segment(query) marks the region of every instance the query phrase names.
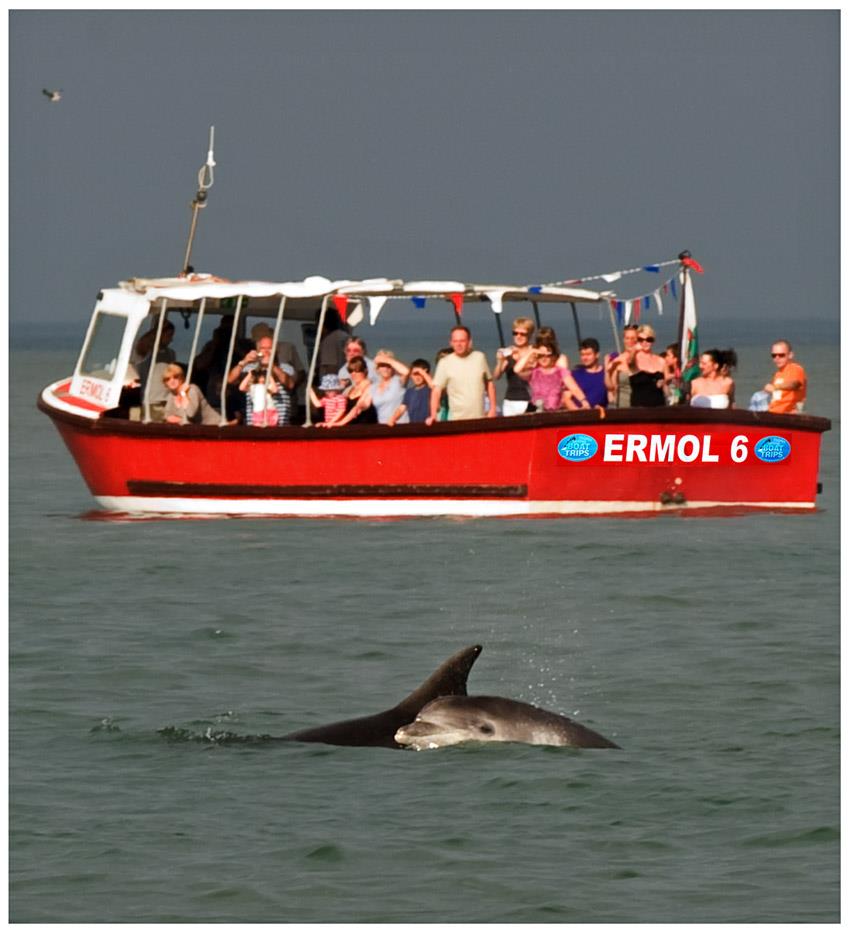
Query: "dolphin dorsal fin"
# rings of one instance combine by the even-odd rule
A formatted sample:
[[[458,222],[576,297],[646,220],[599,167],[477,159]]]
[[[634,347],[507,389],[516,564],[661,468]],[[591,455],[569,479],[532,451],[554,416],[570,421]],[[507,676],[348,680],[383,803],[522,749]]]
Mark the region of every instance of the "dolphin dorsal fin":
[[[482,645],[473,645],[460,650],[445,661],[415,690],[397,705],[396,710],[408,712],[413,718],[425,704],[440,696],[457,695],[467,695],[467,679],[472,666],[482,650]]]

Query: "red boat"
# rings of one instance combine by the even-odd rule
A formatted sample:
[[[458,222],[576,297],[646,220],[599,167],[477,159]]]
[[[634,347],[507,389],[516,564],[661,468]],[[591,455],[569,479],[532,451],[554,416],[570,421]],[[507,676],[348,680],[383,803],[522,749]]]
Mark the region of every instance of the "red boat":
[[[329,307],[337,306],[350,325],[375,321],[386,301],[446,301],[459,318],[462,308],[487,301],[499,319],[504,302],[558,305],[578,322],[577,305],[607,308],[618,341],[617,297],[567,283],[550,286],[472,285],[454,282],[332,281],[317,278],[285,283],[228,282],[209,276],[189,275],[169,280],[132,280],[100,294],[74,374],[44,388],[38,403],[58,429],[100,507],[121,513],[384,517],[423,516],[540,516],[597,514],[648,514],[671,511],[811,510],[815,508],[821,434],[830,428],[829,420],[804,414],[780,415],[736,409],[716,410],[682,406],[551,412],[420,425],[350,425],[331,431],[311,427],[309,405],[305,425],[263,428],[234,424],[203,425],[158,423],[150,418],[150,374],[135,407],[122,402],[133,352],[144,329],[153,335],[152,359],[157,359],[166,320],[194,322],[188,380],[208,316],[233,316],[228,371],[237,341],[253,319],[272,321],[275,347],[288,327],[300,325],[310,351],[309,386],[317,370],[318,341]],[[686,267],[677,270],[684,297],[691,295]]]

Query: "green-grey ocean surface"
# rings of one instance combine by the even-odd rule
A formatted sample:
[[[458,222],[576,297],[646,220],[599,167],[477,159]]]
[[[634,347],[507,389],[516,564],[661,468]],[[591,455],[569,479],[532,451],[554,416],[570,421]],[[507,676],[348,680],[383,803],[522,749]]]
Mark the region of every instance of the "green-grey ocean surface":
[[[13,921],[685,922],[838,921],[839,917],[839,501],[838,346],[799,347],[812,381],[809,410],[835,419],[823,445],[819,510],[815,514],[626,520],[333,522],[277,520],[95,521],[83,518],[95,506],[53,427],[33,406],[39,387],[71,371],[76,350],[13,350],[10,413],[10,916]],[[485,647],[470,676],[470,692],[504,694],[568,714],[617,741],[623,750],[576,750],[504,745],[458,747],[423,753],[299,744],[266,746],[166,740],[159,730],[272,735],[386,708],[398,701],[456,649],[478,641]],[[740,349],[739,398],[747,398],[772,370],[764,345]]]

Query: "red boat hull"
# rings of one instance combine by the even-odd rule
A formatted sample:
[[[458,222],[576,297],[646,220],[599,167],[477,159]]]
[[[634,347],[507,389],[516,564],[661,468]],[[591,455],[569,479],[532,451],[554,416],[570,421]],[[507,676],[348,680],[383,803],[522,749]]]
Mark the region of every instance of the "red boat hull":
[[[829,421],[816,417],[686,408],[632,409],[607,412],[565,412],[419,426],[351,426],[342,429],[175,426],[79,416],[52,406],[46,393],[39,401],[40,408],[52,418],[94,497],[105,509],[133,513],[253,514],[384,517],[431,515],[507,516],[512,515],[638,514],[674,510],[814,509],[817,491],[821,433],[829,429]]]

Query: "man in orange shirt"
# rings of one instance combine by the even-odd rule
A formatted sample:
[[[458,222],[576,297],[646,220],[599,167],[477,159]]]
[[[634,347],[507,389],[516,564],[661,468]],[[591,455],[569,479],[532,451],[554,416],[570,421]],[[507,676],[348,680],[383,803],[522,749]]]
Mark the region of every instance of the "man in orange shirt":
[[[774,413],[795,413],[801,411],[806,397],[807,380],[805,371],[802,366],[793,361],[794,355],[789,341],[780,340],[774,343],[771,348],[771,355],[778,370],[771,381],[765,385],[764,391],[770,394],[771,399],[767,411]]]

